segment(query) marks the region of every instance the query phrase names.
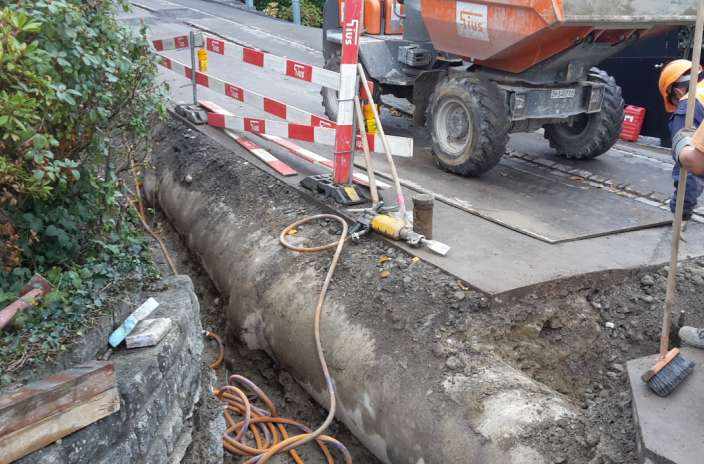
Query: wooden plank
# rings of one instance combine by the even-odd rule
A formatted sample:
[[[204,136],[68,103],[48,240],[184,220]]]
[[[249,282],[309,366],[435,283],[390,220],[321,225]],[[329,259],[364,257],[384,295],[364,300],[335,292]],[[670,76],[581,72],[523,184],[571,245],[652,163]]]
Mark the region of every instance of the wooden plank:
[[[111,362],[92,361],[28,385],[0,398],[0,441],[5,436],[56,413],[68,410],[101,393],[116,385],[114,366]]]
[[[0,438],[0,464],[8,464],[18,459],[44,447],[99,420],[112,414],[120,409],[120,400],[117,388],[112,388],[97,395],[69,410],[52,415],[10,434]]]

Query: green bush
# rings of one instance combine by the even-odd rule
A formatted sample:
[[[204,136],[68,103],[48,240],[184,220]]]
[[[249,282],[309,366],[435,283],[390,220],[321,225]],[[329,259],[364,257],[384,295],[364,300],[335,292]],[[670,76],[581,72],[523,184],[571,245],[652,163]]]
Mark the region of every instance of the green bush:
[[[150,123],[164,113],[164,93],[156,80],[156,67],[144,33],[134,33],[116,19],[116,8],[128,5],[122,0],[0,0],[0,307],[15,298],[20,287],[35,272],[49,276],[58,289],[29,321],[37,325],[47,324],[51,332],[55,349],[67,329],[78,324],[80,317],[74,315],[101,305],[99,289],[131,272],[147,272],[145,246],[133,224],[134,218],[120,185],[119,174],[128,170],[131,161],[146,154]],[[11,341],[18,346],[29,339],[27,333],[21,332]],[[76,323],[53,327],[52,323],[67,317]],[[0,344],[5,351],[10,343],[3,332]]]
[[[283,20],[292,21],[293,17],[291,0],[279,0],[275,1],[265,0],[260,0],[258,4],[255,1],[255,6],[269,16],[275,17]],[[313,27],[321,27],[323,22],[322,8],[323,2],[308,0],[300,0],[301,14],[301,21],[302,25]]]
[[[0,213],[3,226],[0,234],[0,250],[6,272],[27,263],[35,254],[28,245],[49,237],[40,235],[44,230],[26,228],[25,214],[40,203],[47,204],[96,191],[93,180],[100,174],[104,183],[114,183],[112,166],[127,150],[129,142],[117,145],[119,138],[144,136],[148,129],[148,122],[155,112],[163,111],[161,94],[155,91],[155,66],[144,37],[138,37],[116,20],[114,4],[108,0],[81,1],[77,0],[21,0],[4,6],[0,11],[0,154]],[[83,224],[79,230],[63,229],[75,241],[76,232],[84,232],[92,224]],[[70,261],[79,249],[79,245],[65,256]],[[88,176],[88,182],[78,183],[82,176]]]
[[[85,160],[84,151],[104,156],[106,137],[117,128],[141,131],[145,129],[140,111],[146,116],[155,104],[153,93],[144,91],[152,86],[155,67],[147,51],[146,42],[133,36],[131,32],[116,21],[111,1],[44,0],[36,1],[23,0],[0,9],[0,147],[5,155],[0,163],[0,174],[10,177],[3,184],[3,194],[46,199],[56,187],[63,187],[80,175],[79,164],[83,161],[96,161],[94,156]]]

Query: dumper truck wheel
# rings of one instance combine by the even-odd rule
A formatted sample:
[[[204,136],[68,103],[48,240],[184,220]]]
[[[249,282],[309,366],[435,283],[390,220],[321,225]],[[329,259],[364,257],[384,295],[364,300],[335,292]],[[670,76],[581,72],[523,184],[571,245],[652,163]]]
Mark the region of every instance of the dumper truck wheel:
[[[507,107],[499,89],[494,83],[470,77],[453,77],[447,76],[438,83],[430,100],[427,111],[426,124],[432,137],[432,150],[436,165],[446,171],[466,176],[478,176],[492,169],[500,160],[504,153],[508,141],[509,123]]]
[[[606,84],[602,108],[598,113],[580,115],[573,119],[572,124],[549,124],[545,126],[545,138],[550,142],[550,146],[556,150],[558,154],[567,158],[578,159],[591,159],[599,156],[608,151],[617,141],[621,132],[624,116],[624,103],[621,90],[614,79],[605,72],[596,68],[592,68],[589,79]]]
[[[325,114],[332,121],[337,121],[338,105],[338,91],[326,87],[322,87],[321,92]],[[324,67],[324,68],[332,71],[339,72],[341,59],[339,50],[327,58]],[[375,102],[379,104],[381,95],[379,85],[374,85],[373,96]]]
[[[332,121],[337,121],[338,105],[338,92],[332,88],[322,87],[321,92],[325,114]],[[341,59],[340,52],[337,51],[325,60],[324,68],[332,71],[339,72]]]

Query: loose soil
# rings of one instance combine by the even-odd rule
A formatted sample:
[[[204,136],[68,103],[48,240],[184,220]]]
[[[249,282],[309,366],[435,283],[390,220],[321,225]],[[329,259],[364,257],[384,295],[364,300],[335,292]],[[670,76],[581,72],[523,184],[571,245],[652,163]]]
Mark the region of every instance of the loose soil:
[[[157,232],[165,243],[179,273],[189,275],[193,282],[195,291],[199,299],[203,329],[219,334],[224,338],[226,350],[224,365],[214,371],[207,366],[218,356],[217,344],[212,341],[207,343],[203,358],[202,375],[202,396],[195,415],[193,442],[184,460],[183,464],[199,464],[210,461],[207,454],[216,446],[222,446],[222,437],[213,435],[211,425],[217,416],[222,416],[223,405],[210,393],[210,389],[226,385],[229,375],[238,374],[250,379],[266,393],[278,408],[280,417],[295,419],[314,429],[325,420],[327,411],[319,405],[296,383],[291,376],[262,351],[250,350],[238,340],[228,336],[227,322],[224,318],[223,300],[195,256],[190,253],[176,231],[171,227],[162,214],[157,213],[153,223],[157,224]],[[355,462],[374,464],[380,462],[352,435],[344,424],[335,420],[326,433],[341,441],[349,450]],[[298,452],[307,464],[327,463],[316,446],[307,445]],[[159,248],[154,248],[155,260],[164,273],[170,272]],[[246,460],[226,453],[224,463],[240,463]],[[294,462],[287,454],[271,460],[273,464]]]
[[[667,268],[663,267],[590,275],[535,287],[517,294],[491,298],[471,289],[468,284],[427,265],[417,265],[410,255],[379,240],[370,240],[361,246],[347,246],[336,285],[343,286],[346,294],[366,294],[381,310],[379,315],[397,324],[399,330],[421,335],[433,324],[433,346],[411,347],[444,361],[447,369],[457,369],[458,353],[470,354],[495,353],[515,367],[564,395],[583,411],[580,430],[546,427],[545,433],[523,438],[553,457],[553,463],[636,464],[637,460],[630,391],[625,370],[625,361],[657,352]],[[246,375],[270,394],[284,416],[296,418],[312,426],[321,422],[326,414],[290,377],[262,353],[249,351],[238,341],[227,338],[227,372]],[[203,159],[202,171],[193,173],[194,183],[206,182],[221,195],[228,195],[225,176],[217,167],[241,162],[235,153],[180,123],[171,121],[158,136],[156,149]],[[192,259],[174,231],[160,216],[159,221],[180,272],[191,275],[201,301],[204,328],[225,335],[229,333],[220,298],[196,260]],[[704,259],[684,261],[678,274],[678,309],[687,310],[687,325],[704,326]],[[290,223],[311,211],[300,207],[301,195],[289,188],[276,191],[276,204],[286,205],[282,214],[290,217]],[[351,448],[356,463],[378,463],[341,424],[336,423],[330,432]],[[201,423],[188,462],[199,462],[210,436]],[[206,421],[221,409],[205,390],[205,396],[196,420]],[[301,231],[301,235],[325,240],[335,236],[335,228],[323,226]],[[404,302],[404,291],[415,286],[427,291],[428,301]],[[323,277],[329,257],[301,256]],[[314,449],[306,453],[306,462],[324,462]],[[209,345],[205,360],[215,358],[215,346]],[[348,268],[354,262],[367,262],[366,268]],[[358,276],[357,281],[341,280],[351,272]],[[577,441],[581,450],[590,449],[588,456],[574,450]],[[389,337],[389,348],[394,348],[393,333]],[[225,376],[223,370],[216,381],[223,383]],[[381,277],[381,271],[389,271],[389,277]],[[204,380],[210,376],[204,366]],[[424,324],[417,314],[425,314]],[[268,223],[262,227],[279,227]]]
[[[632,413],[630,388],[625,365],[628,360],[656,353],[658,349],[668,266],[614,274],[598,286],[588,279],[553,286],[543,295],[539,288],[517,300],[498,305],[481,317],[483,323],[471,325],[467,332],[472,349],[493,351],[522,371],[569,397],[584,410],[586,435],[575,437],[595,447],[597,452],[590,464],[609,463],[634,464],[638,462],[635,431]],[[686,325],[704,326],[704,259],[682,262],[678,275],[678,300],[674,308],[686,311]],[[544,444],[558,444],[567,437],[543,436],[534,438]],[[680,345],[676,326],[670,335],[675,346]],[[566,454],[564,462],[574,462]],[[559,444],[554,453],[559,457]]]

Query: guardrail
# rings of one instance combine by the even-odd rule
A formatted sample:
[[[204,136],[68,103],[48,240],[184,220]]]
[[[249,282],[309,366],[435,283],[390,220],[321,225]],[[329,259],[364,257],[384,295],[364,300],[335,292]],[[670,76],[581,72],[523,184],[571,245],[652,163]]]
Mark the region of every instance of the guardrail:
[[[340,73],[239,44],[206,34],[191,32],[186,35],[152,41],[160,65],[190,80],[193,88],[193,103],[198,106],[197,86],[205,87],[229,98],[281,119],[282,121],[246,116],[215,109],[212,105],[208,108],[207,121],[209,125],[238,133],[248,132],[279,141],[289,139],[334,147],[332,184],[339,187],[348,186],[360,178],[353,175],[352,155],[354,150],[362,149],[402,157],[411,157],[413,153],[413,139],[404,137],[386,136],[380,126],[380,119],[375,110],[375,117],[379,123],[379,134],[355,134],[353,123],[355,119],[355,101],[360,99],[359,78],[368,85],[362,69],[358,64],[358,51],[362,5],[361,0],[348,0],[344,10]],[[338,120],[334,121],[234,83],[196,69],[196,48],[202,61],[204,50],[275,74],[307,83],[333,89],[338,92]],[[245,143],[240,136],[236,140],[282,175],[291,175],[293,170],[273,162],[261,147]],[[190,48],[191,66],[158,52]],[[399,208],[405,214],[405,206],[400,187],[396,186]],[[312,156],[302,156],[300,149],[295,154],[311,162]],[[315,164],[326,166],[317,158]],[[368,89],[362,95],[369,96]]]

